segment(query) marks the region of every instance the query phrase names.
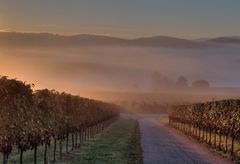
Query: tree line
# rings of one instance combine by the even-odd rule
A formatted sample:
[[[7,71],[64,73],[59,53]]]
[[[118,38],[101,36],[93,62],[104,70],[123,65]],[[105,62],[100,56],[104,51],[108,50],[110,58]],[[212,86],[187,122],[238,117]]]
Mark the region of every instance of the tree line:
[[[156,89],[161,89],[165,88],[170,89],[168,88],[179,89],[185,89],[189,88],[196,89],[208,89],[210,86],[209,82],[206,80],[196,80],[194,81],[190,84],[188,80],[185,76],[179,76],[176,81],[174,81],[170,79],[166,76],[158,72],[154,72],[152,75],[153,89],[158,90]]]
[[[73,146],[78,144],[83,142],[83,140],[99,131],[108,123],[119,115],[119,107],[113,104],[106,103],[69,94],[63,92],[61,93],[54,90],[48,90],[48,89],[33,91],[33,85],[14,79],[10,79],[6,77],[0,76],[0,151],[3,155],[3,163],[7,164],[9,156],[14,148],[17,148],[20,152],[20,156],[19,160],[20,164],[23,164],[23,153],[30,149],[34,150],[34,163],[37,164],[37,150],[40,145],[45,145],[44,159],[44,163],[47,163],[47,148],[53,140],[54,152],[54,162],[56,159],[56,144],[59,143],[60,159],[62,156],[62,145],[64,140],[68,146],[68,137],[72,137]],[[66,145],[66,152],[70,151]]]

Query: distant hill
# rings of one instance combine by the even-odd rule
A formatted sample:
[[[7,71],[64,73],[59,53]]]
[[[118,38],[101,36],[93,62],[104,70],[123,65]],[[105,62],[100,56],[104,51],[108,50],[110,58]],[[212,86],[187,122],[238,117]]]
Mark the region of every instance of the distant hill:
[[[35,47],[33,46],[41,47],[45,46],[50,47],[54,46],[61,47],[59,46],[70,47],[84,46],[91,45],[97,46],[114,45],[116,44],[121,45],[126,45],[127,40],[122,39],[118,38],[104,36],[90,35],[84,35],[86,34],[80,35],[66,36],[58,35],[47,33],[20,33],[4,32],[0,32],[0,45],[7,46],[26,46]]]
[[[135,46],[139,46],[156,47],[162,47],[185,48],[196,48],[209,47],[210,45],[203,42],[196,41],[184,39],[177,38],[165,36],[154,36],[156,37],[151,37],[139,38],[132,40],[131,44]]]
[[[197,40],[190,40],[164,36],[145,37],[133,39],[126,39],[114,37],[105,36],[97,35],[90,35],[86,34],[67,36],[60,35],[47,33],[28,33],[6,32],[0,32],[0,47],[70,47],[93,46],[124,46],[147,47],[155,47],[178,48],[203,48],[216,47],[220,43],[240,43],[240,38],[216,38],[203,41]]]
[[[231,37],[221,37],[209,39],[206,41],[215,43],[228,44],[236,44],[240,45],[240,36],[235,36]]]

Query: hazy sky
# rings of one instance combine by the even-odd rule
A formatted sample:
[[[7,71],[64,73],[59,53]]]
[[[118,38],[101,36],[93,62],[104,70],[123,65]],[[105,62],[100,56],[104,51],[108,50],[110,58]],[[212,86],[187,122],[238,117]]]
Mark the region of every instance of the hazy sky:
[[[50,32],[64,34],[89,33],[120,36],[125,37],[147,36],[156,35],[167,35],[190,38],[231,35],[240,35],[240,0],[0,0],[0,31],[44,32]]]

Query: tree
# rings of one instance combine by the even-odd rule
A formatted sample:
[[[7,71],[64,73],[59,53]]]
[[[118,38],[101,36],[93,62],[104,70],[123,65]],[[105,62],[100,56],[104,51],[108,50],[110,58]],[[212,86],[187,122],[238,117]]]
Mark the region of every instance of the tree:
[[[172,84],[173,82],[172,81],[168,79],[169,78],[165,76],[158,72],[154,72],[152,75],[153,89],[156,90],[161,89],[165,88],[163,89],[169,88]]]
[[[192,84],[192,88],[206,89],[210,87],[210,85],[208,81],[204,80],[196,80],[198,81],[194,81]]]
[[[187,88],[188,86],[188,81],[186,77],[182,76],[180,76],[176,82],[177,89],[178,88]]]

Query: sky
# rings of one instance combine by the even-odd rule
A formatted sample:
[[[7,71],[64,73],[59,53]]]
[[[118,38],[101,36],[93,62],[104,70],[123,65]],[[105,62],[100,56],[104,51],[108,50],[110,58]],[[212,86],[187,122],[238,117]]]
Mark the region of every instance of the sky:
[[[68,35],[79,34],[93,34],[117,36],[130,38],[134,37],[145,36],[164,35],[187,38],[198,38],[222,36],[231,36],[240,35],[240,0],[0,0],[0,31],[35,32],[48,32]]]

